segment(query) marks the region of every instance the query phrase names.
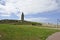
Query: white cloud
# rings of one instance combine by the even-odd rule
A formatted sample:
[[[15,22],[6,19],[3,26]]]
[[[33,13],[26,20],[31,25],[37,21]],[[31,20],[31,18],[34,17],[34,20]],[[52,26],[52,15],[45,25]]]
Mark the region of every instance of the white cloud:
[[[55,0],[19,0],[21,1],[17,0],[19,1],[15,2],[16,3],[15,6],[19,8],[20,8],[21,11],[25,12],[25,14],[28,13],[34,13],[47,11],[51,11],[57,9],[58,5]]]
[[[39,17],[35,18],[26,18],[24,19],[28,21],[39,22],[48,22],[46,21],[50,19],[49,18]]]
[[[32,12],[34,13],[39,12],[49,11],[54,10],[56,9],[58,5],[55,0],[7,0],[6,2],[6,6],[5,7],[7,11],[10,11],[15,10],[16,7],[20,9],[22,11],[27,13]]]
[[[5,0],[6,4],[5,6],[4,6],[0,4],[0,8],[2,8],[0,10],[3,9],[2,11],[5,12],[1,15],[5,14],[3,15],[10,15],[11,13],[15,13],[16,15],[20,17],[21,13],[17,13],[20,11],[22,12],[22,11],[26,14],[30,14],[40,12],[50,11],[58,9],[58,4],[60,3],[55,1],[57,0]]]

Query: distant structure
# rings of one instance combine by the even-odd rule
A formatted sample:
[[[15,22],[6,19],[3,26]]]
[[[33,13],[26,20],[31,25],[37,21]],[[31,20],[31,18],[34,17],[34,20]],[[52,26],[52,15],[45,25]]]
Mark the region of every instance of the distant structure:
[[[22,24],[24,21],[24,13],[22,11],[21,18]]]

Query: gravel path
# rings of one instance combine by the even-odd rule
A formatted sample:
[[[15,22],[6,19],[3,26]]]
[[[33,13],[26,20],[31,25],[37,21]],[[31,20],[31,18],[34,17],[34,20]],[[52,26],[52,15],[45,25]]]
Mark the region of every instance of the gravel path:
[[[53,34],[46,39],[47,40],[60,40],[60,32],[57,32]]]

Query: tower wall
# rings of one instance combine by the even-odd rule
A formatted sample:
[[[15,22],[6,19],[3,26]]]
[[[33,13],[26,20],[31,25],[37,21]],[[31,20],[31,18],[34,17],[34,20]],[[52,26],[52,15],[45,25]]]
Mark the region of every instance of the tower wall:
[[[24,21],[24,13],[22,11],[21,18],[22,24]]]

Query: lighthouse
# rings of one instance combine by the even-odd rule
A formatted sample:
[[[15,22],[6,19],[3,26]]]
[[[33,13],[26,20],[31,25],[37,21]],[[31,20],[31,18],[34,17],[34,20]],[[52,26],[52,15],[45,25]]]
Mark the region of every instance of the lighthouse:
[[[22,11],[21,18],[22,24],[24,21],[24,13]]]

